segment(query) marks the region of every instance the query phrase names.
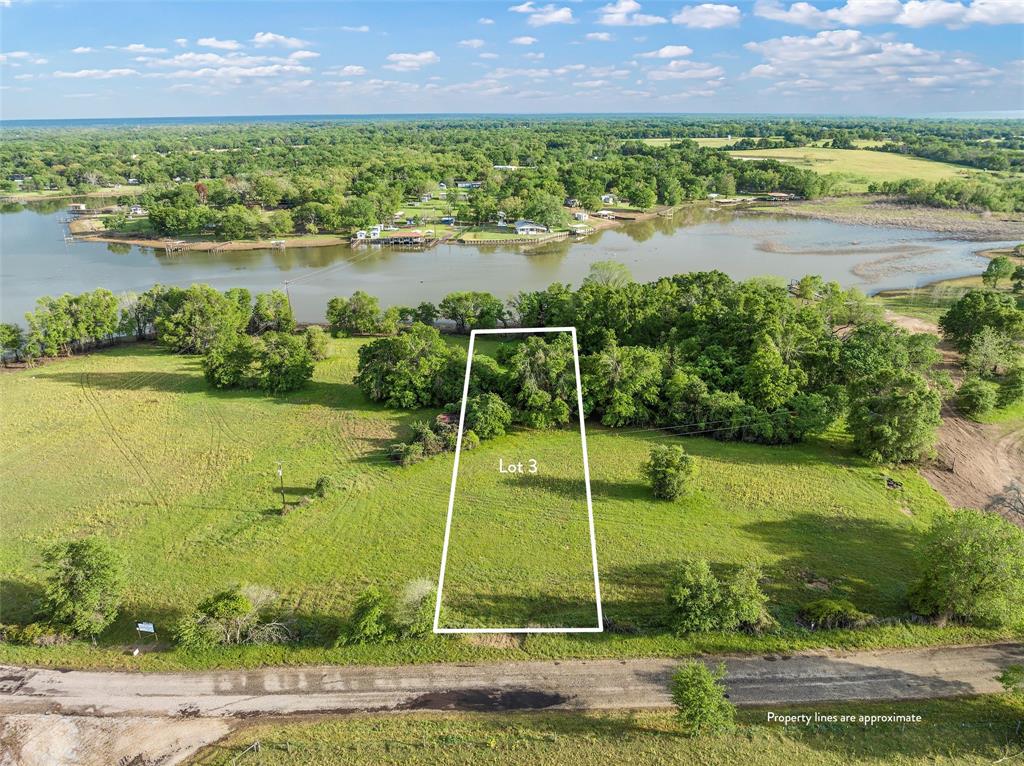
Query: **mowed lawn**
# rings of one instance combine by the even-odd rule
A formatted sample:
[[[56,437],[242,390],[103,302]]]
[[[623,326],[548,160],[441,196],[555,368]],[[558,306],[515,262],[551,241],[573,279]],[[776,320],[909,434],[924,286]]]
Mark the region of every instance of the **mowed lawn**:
[[[251,766],[325,766],[329,764],[419,766],[442,763],[458,766],[561,764],[567,766],[592,766],[597,763],[711,766],[743,763],[752,766],[805,766],[976,764],[1015,763],[1020,750],[1019,727],[1024,708],[1021,698],[991,696],[964,700],[944,700],[892,703],[835,703],[770,709],[777,714],[853,716],[920,715],[918,723],[816,723],[785,726],[767,721],[767,709],[740,710],[735,732],[718,737],[684,738],[668,712],[461,714],[346,718],[313,722],[281,723],[244,728],[200,752],[190,763],[208,765],[247,764]],[[260,742],[260,752],[242,752],[256,741]]]
[[[801,446],[772,447],[671,437],[655,430],[589,428],[590,463],[604,608],[615,630],[599,636],[536,636],[512,647],[495,648],[460,640],[401,641],[387,646],[327,649],[358,594],[370,584],[397,595],[409,582],[438,575],[452,464],[449,454],[403,470],[385,456],[387,445],[407,435],[410,422],[435,414],[391,411],[366,400],[352,382],[360,339],[333,340],[331,358],[317,366],[314,380],[306,389],[283,397],[208,389],[198,359],[174,355],[148,344],[126,346],[0,376],[4,426],[0,430],[0,469],[5,477],[3,527],[0,537],[0,622],[28,622],[41,591],[40,552],[51,542],[94,533],[109,538],[128,562],[127,600],[121,616],[95,649],[82,642],[54,648],[0,646],[0,661],[158,668],[294,662],[375,662],[525,656],[672,655],[698,650],[900,645],[987,639],[1001,634],[973,629],[885,626],[859,632],[807,633],[792,626],[801,603],[828,594],[850,597],[862,608],[883,616],[901,614],[906,584],[915,574],[913,550],[931,517],[946,504],[913,470],[876,468],[853,455],[842,432]],[[136,620],[154,620],[164,642],[176,617],[218,589],[241,584],[271,588],[306,639],[296,647],[242,647],[195,656],[167,650],[133,658],[124,654]],[[755,559],[762,563],[781,633],[763,638],[729,634],[675,638],[663,626],[664,590],[674,566],[685,556],[705,556],[721,569]],[[650,446],[668,441],[682,444],[699,459],[697,491],[680,503],[655,502],[640,474]],[[578,495],[578,483],[556,481],[579,472],[565,446],[566,432],[512,434],[485,445],[483,455],[551,455],[552,495]],[[281,515],[276,462],[283,463],[286,500],[293,504],[309,493],[320,475],[332,476],[338,488],[331,496]],[[500,538],[475,537],[479,567],[507,560],[509,551]],[[524,600],[551,594],[550,584],[528,567],[520,581]],[[559,548],[537,540],[537,572],[557,571]],[[494,599],[495,619],[521,619],[522,603]],[[494,510],[508,519],[515,495],[510,491],[508,505]],[[903,490],[886,489],[887,475],[903,483]]]
[[[969,175],[970,171],[955,165],[891,153],[858,149],[848,150],[817,147],[753,150],[740,150],[729,152],[735,158],[773,159],[809,169],[822,174],[839,174],[842,178],[842,190],[850,192],[865,192],[869,182],[893,181],[908,178],[916,178],[932,182]]]

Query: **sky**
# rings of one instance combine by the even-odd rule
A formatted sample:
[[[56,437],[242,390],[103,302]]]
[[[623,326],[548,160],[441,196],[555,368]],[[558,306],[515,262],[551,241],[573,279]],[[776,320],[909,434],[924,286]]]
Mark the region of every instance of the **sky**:
[[[556,2],[377,1],[373,2],[236,2],[140,1],[125,3],[92,1],[0,0],[0,117],[6,119],[301,114],[488,113],[757,113],[915,115],[1024,110],[1024,0],[779,0]]]

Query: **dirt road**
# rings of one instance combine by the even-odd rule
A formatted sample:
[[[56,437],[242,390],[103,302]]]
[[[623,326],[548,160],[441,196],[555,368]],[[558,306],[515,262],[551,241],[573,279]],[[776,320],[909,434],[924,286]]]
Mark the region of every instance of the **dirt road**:
[[[15,755],[12,764],[112,763],[122,756],[144,753],[162,763],[177,763],[193,749],[221,737],[235,721],[249,717],[367,712],[396,713],[429,710],[563,710],[668,708],[667,682],[678,661],[661,659],[636,660],[550,661],[472,665],[427,665],[396,667],[310,667],[164,674],[70,671],[0,667],[0,743]],[[995,675],[1007,664],[1024,663],[1024,644],[850,653],[814,653],[780,656],[727,658],[729,697],[738,704],[824,703],[840,700],[892,700],[955,696],[998,691]],[[93,758],[90,742],[101,746],[102,758]],[[72,753],[67,761],[55,756],[55,752]],[[30,757],[36,751],[47,753],[43,759]],[[99,725],[109,718],[114,728]]]
[[[1008,489],[1011,482],[1024,476],[1024,428],[1001,424],[981,424],[962,415],[947,401],[942,410],[943,422],[939,429],[935,460],[921,468],[921,473],[938,492],[954,507],[987,508]],[[935,324],[922,319],[886,311],[884,319],[911,332],[940,334]],[[956,384],[964,377],[959,364],[960,355],[945,341],[938,346],[942,357],[940,368],[948,371]],[[1020,518],[1006,516],[1019,524]]]

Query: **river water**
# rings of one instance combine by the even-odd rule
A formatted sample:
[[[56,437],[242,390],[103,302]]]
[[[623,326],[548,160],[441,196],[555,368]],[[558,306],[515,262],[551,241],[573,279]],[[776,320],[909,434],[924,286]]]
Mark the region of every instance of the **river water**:
[[[595,260],[622,261],[640,282],[687,271],[719,269],[737,279],[771,274],[788,279],[814,273],[869,292],[922,285],[935,280],[977,273],[986,263],[975,251],[1007,243],[964,241],[925,231],[852,225],[731,210],[684,209],[671,218],[659,218],[598,232],[582,241],[560,241],[530,251],[514,247],[445,245],[424,252],[367,247],[352,249],[347,246],[165,255],[163,250],[93,242],[64,243],[64,202],[26,207],[10,206],[0,216],[0,320],[21,322],[38,297],[105,287],[115,292],[144,290],[154,283],[184,285],[202,281],[221,289],[244,286],[255,292],[287,287],[299,321],[321,321],[328,298],[361,289],[379,297],[384,306],[435,301],[454,290],[486,290],[504,298],[521,290],[540,289],[555,281],[578,285]]]

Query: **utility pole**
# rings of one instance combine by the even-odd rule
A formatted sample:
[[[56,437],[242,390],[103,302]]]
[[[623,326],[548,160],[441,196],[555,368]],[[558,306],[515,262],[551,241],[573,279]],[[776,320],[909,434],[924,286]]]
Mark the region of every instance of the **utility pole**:
[[[277,473],[280,483],[280,490],[282,505],[281,513],[284,515],[287,509],[283,479],[283,463],[279,461],[277,463]]]

